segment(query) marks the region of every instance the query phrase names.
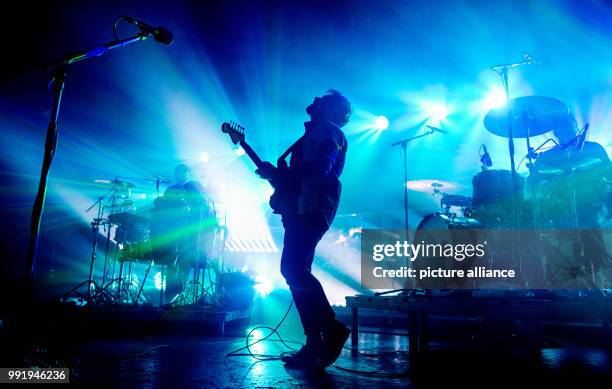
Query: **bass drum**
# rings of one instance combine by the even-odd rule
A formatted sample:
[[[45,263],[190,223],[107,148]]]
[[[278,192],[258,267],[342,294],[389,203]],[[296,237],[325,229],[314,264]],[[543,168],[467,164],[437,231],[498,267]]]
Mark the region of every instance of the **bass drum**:
[[[415,233],[413,244],[420,244],[428,248],[428,256],[415,259],[411,267],[417,271],[416,286],[420,288],[431,289],[462,288],[474,288],[466,278],[431,278],[419,279],[420,270],[434,269],[457,270],[462,269],[466,272],[469,269],[474,267],[474,258],[467,258],[460,260],[443,255],[445,245],[456,247],[467,244],[476,245],[478,241],[479,229],[483,228],[480,222],[474,219],[462,217],[452,217],[437,212],[424,217],[419,224]],[[478,257],[478,261],[485,263],[484,259]]]

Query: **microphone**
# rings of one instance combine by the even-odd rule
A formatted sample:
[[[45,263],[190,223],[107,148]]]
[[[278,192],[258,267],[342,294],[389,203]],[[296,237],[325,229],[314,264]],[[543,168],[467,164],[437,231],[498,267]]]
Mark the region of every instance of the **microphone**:
[[[132,18],[128,16],[123,16],[122,18],[129,23],[134,25],[138,27],[143,33],[151,34],[156,41],[163,44],[168,45],[172,44],[173,40],[174,40],[173,35],[169,30],[163,27],[154,27],[140,20]]]
[[[486,145],[482,144],[483,153],[480,158],[480,162],[482,163],[483,167],[489,168],[490,167],[493,165],[490,156],[486,147]]]
[[[424,126],[426,127],[433,131],[434,132],[438,132],[446,134],[449,132],[440,128],[429,125]]]

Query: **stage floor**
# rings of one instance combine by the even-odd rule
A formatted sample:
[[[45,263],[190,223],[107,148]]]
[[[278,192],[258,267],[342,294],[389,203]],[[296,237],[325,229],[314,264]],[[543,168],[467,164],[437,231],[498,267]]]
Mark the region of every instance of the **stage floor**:
[[[544,349],[536,356],[528,356],[519,349],[485,350],[464,344],[433,343],[430,352],[419,361],[411,363],[408,358],[408,337],[381,333],[375,328],[362,328],[359,338],[359,354],[352,353],[348,344],[336,365],[323,372],[310,372],[286,368],[281,361],[257,361],[248,356],[225,358],[226,354],[245,345],[245,329],[230,330],[223,336],[198,336],[164,335],[141,338],[119,338],[55,343],[51,341],[23,351],[22,357],[29,358],[40,365],[62,365],[70,367],[73,382],[106,387],[177,387],[231,388],[354,387],[358,388],[399,387],[436,387],[440,384],[463,383],[472,386],[491,386],[499,383],[521,385],[539,383],[554,384],[577,380],[583,383],[608,382],[612,377],[612,356],[600,349],[583,347],[558,346]],[[275,354],[287,350],[277,341],[267,341],[253,347],[253,352]],[[363,372],[351,372],[343,369],[359,370]]]

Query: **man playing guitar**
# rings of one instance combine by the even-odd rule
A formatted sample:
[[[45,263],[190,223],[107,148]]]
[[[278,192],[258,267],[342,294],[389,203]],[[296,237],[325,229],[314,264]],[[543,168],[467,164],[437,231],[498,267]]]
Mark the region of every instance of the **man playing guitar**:
[[[306,344],[296,353],[286,354],[282,359],[288,365],[299,367],[326,367],[332,364],[339,356],[350,331],[344,324],[337,320],[320,283],[311,272],[316,246],[329,228],[335,216],[340,198],[341,188],[339,177],[343,170],[347,148],[347,140],[341,129],[348,122],[351,112],[351,105],[347,98],[337,91],[331,90],[321,97],[317,97],[305,110],[312,120],[305,122],[305,133],[291,149],[290,163],[288,168],[284,162],[287,152],[279,161],[279,167],[274,167],[270,162],[264,162],[257,171],[260,176],[271,181],[289,179],[293,182],[295,206],[293,212],[282,212],[282,221],[285,229],[284,244],[281,260],[281,272],[289,286],[307,338]]]

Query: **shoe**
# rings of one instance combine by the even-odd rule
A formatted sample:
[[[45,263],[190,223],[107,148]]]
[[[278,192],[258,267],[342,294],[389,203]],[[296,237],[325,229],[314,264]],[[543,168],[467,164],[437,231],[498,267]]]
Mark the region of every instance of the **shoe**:
[[[294,367],[307,368],[314,367],[316,362],[320,358],[323,347],[323,341],[320,339],[314,339],[308,338],[306,343],[299,351],[292,353],[285,353],[281,356],[281,360],[288,366]]]
[[[349,328],[341,322],[335,319],[333,321],[323,333],[323,351],[321,355],[318,359],[316,365],[321,368],[325,368],[328,367],[336,361],[340,355],[345,344],[351,332]]]

